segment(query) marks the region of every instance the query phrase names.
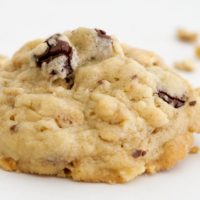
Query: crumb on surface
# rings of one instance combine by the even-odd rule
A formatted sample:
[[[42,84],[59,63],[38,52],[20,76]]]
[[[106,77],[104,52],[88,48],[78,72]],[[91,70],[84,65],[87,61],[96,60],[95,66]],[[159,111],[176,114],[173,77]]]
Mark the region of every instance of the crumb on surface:
[[[177,37],[180,41],[187,42],[193,42],[197,41],[198,37],[198,34],[195,32],[190,31],[186,29],[178,29],[176,35],[177,33]]]
[[[191,60],[183,60],[175,62],[174,66],[175,68],[183,71],[190,72],[194,71],[196,66],[195,62]]]
[[[195,51],[196,57],[200,59],[200,45],[198,45],[195,49]]]
[[[199,147],[195,146],[194,146],[190,149],[190,153],[193,154],[197,154],[199,151]]]

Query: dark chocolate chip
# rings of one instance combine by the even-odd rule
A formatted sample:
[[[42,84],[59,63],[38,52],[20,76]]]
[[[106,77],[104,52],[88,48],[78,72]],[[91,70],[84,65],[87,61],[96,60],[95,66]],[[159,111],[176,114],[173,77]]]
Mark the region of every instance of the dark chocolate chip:
[[[66,56],[66,62],[64,66],[67,70],[68,74],[71,74],[73,71],[71,64],[72,55],[73,53],[72,48],[69,44],[68,42],[60,40],[60,38],[59,40],[60,34],[55,34],[46,40],[45,42],[47,45],[48,46],[45,52],[41,55],[39,55],[35,56],[37,65],[41,67],[41,66],[44,62],[48,63],[52,61],[54,59],[60,56]],[[53,38],[55,40],[55,44],[51,44],[50,42]]]
[[[132,155],[134,158],[139,158],[137,157],[145,156],[146,155],[146,151],[142,150],[135,150]]]
[[[69,175],[71,172],[71,170],[67,168],[64,168],[63,171],[65,174],[65,175]]]
[[[190,104],[188,105],[192,106],[195,106],[197,102],[196,101],[192,101],[188,103]]]
[[[95,31],[96,31],[98,36],[102,38],[109,39],[111,39],[111,36],[107,35],[105,31],[100,29],[95,29]]]
[[[171,105],[175,108],[178,108],[184,106],[185,102],[186,101],[184,97],[181,98],[175,97],[170,96],[169,94],[163,91],[159,91],[158,94],[158,96],[166,102]]]

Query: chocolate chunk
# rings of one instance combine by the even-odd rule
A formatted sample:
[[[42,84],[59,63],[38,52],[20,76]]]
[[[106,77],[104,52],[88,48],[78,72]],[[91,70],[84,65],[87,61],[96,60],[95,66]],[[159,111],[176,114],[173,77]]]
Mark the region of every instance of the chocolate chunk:
[[[111,36],[107,35],[105,31],[100,29],[95,29],[95,31],[96,31],[98,36],[102,38],[109,39],[111,39]]]
[[[66,61],[64,64],[64,68],[66,68],[69,75],[70,74],[74,71],[73,70],[71,65],[71,61],[73,53],[72,48],[67,41],[60,40],[59,37],[62,35],[58,34],[55,34],[46,40],[45,43],[47,44],[47,48],[45,52],[41,55],[39,55],[35,56],[37,65],[41,67],[43,63],[47,63],[47,64],[53,60],[54,59],[60,56],[66,56]],[[52,74],[53,76],[55,73],[55,71],[53,71]]]
[[[188,105],[192,106],[195,106],[197,102],[196,101],[192,101],[188,103],[190,104]]]
[[[137,157],[145,156],[146,155],[146,151],[142,150],[135,150],[132,155],[134,158],[139,158]]]
[[[158,96],[166,102],[171,105],[175,108],[178,108],[184,106],[186,100],[185,100],[183,96],[181,99],[177,97],[173,97],[168,94],[167,93],[163,91],[159,91],[158,94]]]

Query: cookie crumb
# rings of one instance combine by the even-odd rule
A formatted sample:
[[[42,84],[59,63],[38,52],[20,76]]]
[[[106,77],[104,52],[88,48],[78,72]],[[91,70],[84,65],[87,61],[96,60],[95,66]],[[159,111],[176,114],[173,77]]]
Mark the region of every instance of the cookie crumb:
[[[195,70],[196,65],[194,61],[190,60],[180,60],[182,61],[175,62],[174,66],[176,69],[188,72],[191,72]]]
[[[195,32],[190,31],[185,29],[178,29],[176,33],[177,34],[177,38],[181,41],[186,42],[193,42],[197,41],[198,37],[198,34]]]
[[[199,147],[195,146],[193,146],[190,150],[190,154],[197,154],[199,151]]]
[[[200,59],[200,45],[198,45],[195,49],[195,51],[196,57]]]
[[[195,106],[197,102],[195,101],[190,101],[189,104],[191,106]]]
[[[132,155],[134,158],[138,158],[142,156],[145,156],[146,155],[146,151],[142,150],[135,150]]]

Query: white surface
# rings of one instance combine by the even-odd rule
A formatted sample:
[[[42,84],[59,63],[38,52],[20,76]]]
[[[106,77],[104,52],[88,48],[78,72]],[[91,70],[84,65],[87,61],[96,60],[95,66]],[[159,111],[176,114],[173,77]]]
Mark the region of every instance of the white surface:
[[[34,0],[30,1],[24,0],[13,1],[9,0],[0,0],[0,52],[11,56],[14,51],[27,41],[34,38],[47,36],[53,33],[75,28],[78,26],[99,27],[106,30],[109,33],[115,34],[120,40],[136,46],[156,51],[163,56],[169,65],[175,60],[185,58],[193,58],[193,46],[179,43],[174,38],[175,29],[181,26],[193,29],[198,31],[200,15],[200,0],[141,0],[136,1],[132,0],[102,0],[98,1],[92,0]],[[152,200],[187,200],[200,199],[198,192],[200,183],[200,155],[193,155],[178,164],[174,169],[167,172],[157,174],[153,176],[141,176],[134,181],[127,184],[119,185],[96,184],[76,183],[69,180],[10,173],[0,170],[0,200],[31,200],[35,199],[50,200],[54,199],[61,200],[71,199],[103,200],[112,199],[141,200],[145,199]],[[196,86],[200,85],[200,70],[198,69],[194,74],[182,74]]]

